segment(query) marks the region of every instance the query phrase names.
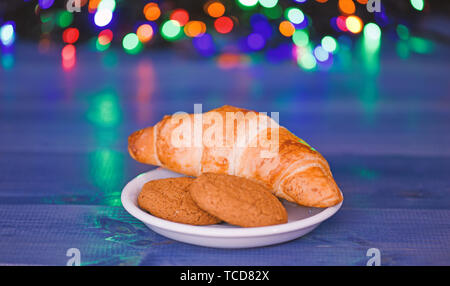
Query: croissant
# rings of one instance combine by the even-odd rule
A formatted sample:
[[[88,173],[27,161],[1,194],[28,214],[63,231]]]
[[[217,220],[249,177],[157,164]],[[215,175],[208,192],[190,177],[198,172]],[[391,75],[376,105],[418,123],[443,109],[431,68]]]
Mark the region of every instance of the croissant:
[[[197,114],[177,113],[171,116],[166,116],[155,125],[135,132],[128,137],[128,150],[132,158],[142,163],[160,166],[170,170],[190,176],[196,176],[208,172],[233,175],[243,177],[261,183],[272,191],[274,195],[300,205],[311,207],[329,207],[340,203],[343,199],[342,194],[334,180],[328,164],[322,155],[304,141],[291,133],[266,114],[226,105],[208,112]]]

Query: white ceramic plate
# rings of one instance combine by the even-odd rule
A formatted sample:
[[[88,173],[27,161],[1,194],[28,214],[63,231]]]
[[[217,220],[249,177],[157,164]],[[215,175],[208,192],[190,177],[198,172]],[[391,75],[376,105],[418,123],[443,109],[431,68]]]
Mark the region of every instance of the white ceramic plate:
[[[124,207],[130,214],[141,221],[152,230],[166,237],[183,242],[203,246],[221,248],[244,248],[264,246],[281,243],[295,239],[304,235],[316,228],[319,224],[333,215],[340,209],[342,202],[335,206],[323,209],[303,207],[283,200],[282,202],[288,213],[288,222],[284,224],[260,227],[244,228],[223,223],[205,226],[196,226],[172,222],[154,216],[142,210],[138,207],[137,200],[138,195],[143,185],[148,181],[158,179],[185,176],[162,168],[158,168],[138,176],[129,182],[122,191],[121,200]]]

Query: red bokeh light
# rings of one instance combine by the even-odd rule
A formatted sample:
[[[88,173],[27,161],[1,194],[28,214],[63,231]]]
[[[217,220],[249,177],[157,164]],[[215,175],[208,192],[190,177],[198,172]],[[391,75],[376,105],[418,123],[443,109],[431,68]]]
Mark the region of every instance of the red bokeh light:
[[[170,19],[173,20],[177,21],[180,25],[180,26],[184,26],[189,20],[189,15],[187,11],[183,9],[175,9],[170,16]]]
[[[101,45],[106,45],[110,43],[112,41],[113,37],[113,32],[111,30],[107,29],[105,30],[104,30],[99,33],[98,40]]]
[[[79,36],[79,30],[76,28],[68,28],[64,30],[63,35],[63,41],[68,44],[72,44],[76,42],[78,40]]]
[[[76,49],[74,45],[68,44],[63,48],[61,52],[61,57],[62,55],[63,60],[69,60],[75,58],[76,54]]]
[[[347,31],[348,31],[346,24],[346,17],[344,16],[339,16],[338,18],[337,16],[336,23],[337,27],[342,31],[346,32]]]
[[[231,29],[232,31],[234,25],[232,19],[228,17],[224,16],[223,17],[217,18],[214,23],[214,26],[217,32],[224,34],[231,32]]]

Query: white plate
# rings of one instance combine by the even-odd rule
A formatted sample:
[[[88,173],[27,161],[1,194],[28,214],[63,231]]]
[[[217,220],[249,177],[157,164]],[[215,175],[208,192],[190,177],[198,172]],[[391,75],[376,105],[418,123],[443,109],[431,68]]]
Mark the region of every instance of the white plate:
[[[221,248],[244,248],[264,246],[281,243],[295,239],[304,235],[316,228],[319,224],[333,215],[340,209],[342,202],[335,206],[323,209],[303,207],[283,200],[282,202],[288,213],[288,222],[284,224],[260,227],[244,228],[223,223],[219,224],[204,226],[196,226],[172,222],[154,216],[142,210],[138,207],[137,200],[138,195],[143,185],[147,182],[151,180],[173,177],[178,177],[185,176],[160,168],[154,170],[141,174],[129,182],[122,191],[121,200],[124,207],[130,214],[141,221],[152,230],[166,237],[183,242],[203,246]]]

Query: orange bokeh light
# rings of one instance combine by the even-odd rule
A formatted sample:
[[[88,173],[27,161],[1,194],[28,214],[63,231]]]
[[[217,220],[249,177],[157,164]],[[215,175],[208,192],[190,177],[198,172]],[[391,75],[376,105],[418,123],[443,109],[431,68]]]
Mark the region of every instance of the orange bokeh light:
[[[161,13],[161,11],[157,3],[152,2],[145,5],[143,11],[145,18],[150,21],[154,21],[158,19],[160,17]]]
[[[136,32],[136,34],[139,40],[143,43],[150,41],[153,35],[153,28],[148,24],[144,24],[140,26],[139,26]]]
[[[91,13],[95,12],[98,6],[101,1],[102,0],[90,0],[89,2],[88,9],[89,13]]]
[[[339,8],[342,13],[347,14],[351,14],[355,13],[356,8],[354,2],[351,0],[339,0],[338,5]]]
[[[184,30],[185,34],[189,37],[197,37],[204,34],[206,31],[206,26],[204,22],[198,21],[190,21],[185,25]]]
[[[286,20],[287,21],[282,21],[279,26],[279,30],[282,35],[286,37],[289,37],[293,35],[295,31],[295,29],[294,25],[290,22]]]
[[[225,12],[225,6],[221,3],[216,1],[216,2],[209,3],[205,4],[207,5],[206,11],[211,17],[216,18],[223,16],[223,15]]]

